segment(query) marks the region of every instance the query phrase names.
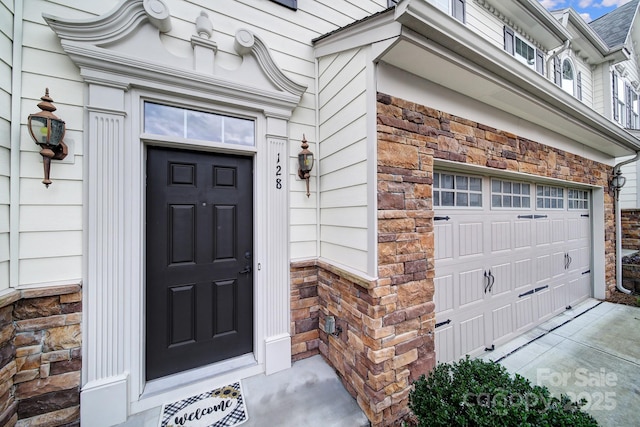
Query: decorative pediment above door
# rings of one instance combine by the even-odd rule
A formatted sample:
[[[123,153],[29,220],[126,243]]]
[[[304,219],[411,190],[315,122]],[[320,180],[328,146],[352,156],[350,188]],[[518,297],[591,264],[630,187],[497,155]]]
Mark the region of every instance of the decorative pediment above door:
[[[217,47],[215,30],[205,11],[194,17],[193,34],[188,42],[179,44],[185,48],[177,53],[174,45],[169,51],[161,34],[172,32],[172,18],[166,4],[160,0],[123,0],[115,9],[105,15],[84,20],[69,20],[44,14],[44,19],[61,40],[62,48],[80,69],[86,81],[99,81],[110,80],[109,75],[114,76],[114,83],[144,87],[161,84],[189,89],[223,98],[230,98],[241,104],[259,104],[268,109],[281,110],[276,115],[287,118],[298,104],[307,87],[288,78],[274,61],[269,49],[261,39],[249,29],[241,29],[236,32],[233,49],[241,58],[240,65],[233,69],[223,68],[216,59]]]

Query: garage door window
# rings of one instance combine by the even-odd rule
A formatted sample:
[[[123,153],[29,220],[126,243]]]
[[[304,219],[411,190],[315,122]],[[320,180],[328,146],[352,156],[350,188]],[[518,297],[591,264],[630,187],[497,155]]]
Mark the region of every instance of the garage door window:
[[[559,187],[555,187],[542,185],[538,185],[537,188],[536,201],[536,205],[538,209],[564,209],[564,189]]]
[[[568,209],[573,210],[585,210],[589,208],[589,192],[585,190],[569,189],[568,192]]]
[[[531,207],[530,184],[496,179],[492,179],[491,196],[492,194],[491,201],[492,208],[521,208],[525,209]]]
[[[450,174],[438,173],[434,173],[433,194],[434,202],[434,206],[459,207],[482,207],[482,179],[478,177]]]

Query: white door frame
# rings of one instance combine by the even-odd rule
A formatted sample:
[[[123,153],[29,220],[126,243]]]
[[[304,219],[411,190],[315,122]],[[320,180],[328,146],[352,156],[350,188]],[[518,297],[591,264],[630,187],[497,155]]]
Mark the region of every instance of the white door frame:
[[[258,119],[255,153],[255,192],[256,220],[255,242],[256,330],[255,365],[247,367],[225,365],[227,370],[234,369],[233,378],[260,372],[273,373],[291,366],[288,204],[288,120],[307,88],[290,80],[274,62],[269,50],[258,36],[245,29],[237,30],[234,48],[243,59],[237,70],[231,71],[214,65],[217,47],[214,41],[194,35],[182,58],[176,57],[165,48],[159,33],[171,28],[169,11],[161,1],[154,2],[154,10],[146,10],[143,0],[132,0],[121,4],[108,14],[88,20],[74,21],[45,16],[46,21],[59,37],[64,51],[80,69],[80,75],[86,84],[84,140],[85,147],[84,196],[84,274],[83,361],[81,403],[81,421],[92,426],[106,426],[124,422],[129,414],[157,406],[170,397],[182,397],[203,386],[202,382],[165,384],[149,396],[144,393],[144,206],[145,136],[140,133],[141,97],[148,96],[158,100],[171,98],[184,104],[252,115]],[[275,168],[279,158],[284,173],[281,188],[275,187]],[[238,151],[234,148],[208,146],[212,149]],[[176,147],[185,141],[163,141]],[[215,378],[224,382],[225,373]]]

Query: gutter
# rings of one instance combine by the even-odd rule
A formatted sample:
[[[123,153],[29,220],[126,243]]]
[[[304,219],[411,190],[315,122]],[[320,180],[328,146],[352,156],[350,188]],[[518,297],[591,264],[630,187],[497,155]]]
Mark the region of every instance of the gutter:
[[[622,175],[621,167],[627,164],[634,162],[640,158],[640,151],[637,151],[633,158],[623,161],[615,165],[613,171],[613,178],[617,178],[619,184],[614,188],[615,194],[614,200],[615,208],[616,236],[616,288],[620,291],[626,294],[631,294],[632,292],[622,286],[622,232],[621,221],[620,192],[624,185],[626,180]]]

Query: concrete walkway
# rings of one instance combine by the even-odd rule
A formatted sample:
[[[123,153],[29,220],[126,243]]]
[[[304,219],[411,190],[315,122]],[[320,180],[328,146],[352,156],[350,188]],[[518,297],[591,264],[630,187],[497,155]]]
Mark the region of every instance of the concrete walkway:
[[[244,427],[318,427],[369,427],[369,422],[353,397],[346,391],[334,370],[318,355],[295,363],[292,368],[269,376],[260,375],[242,380],[242,387],[249,420],[240,426]],[[159,426],[160,406],[131,417],[120,427],[155,427]]]
[[[535,384],[547,386],[556,397],[562,392],[575,400],[584,398],[589,402],[582,408],[588,412],[603,426],[640,426],[640,308],[594,300],[590,299],[541,325],[518,338],[485,354],[482,358],[497,361],[503,365],[512,373],[518,373]]]

